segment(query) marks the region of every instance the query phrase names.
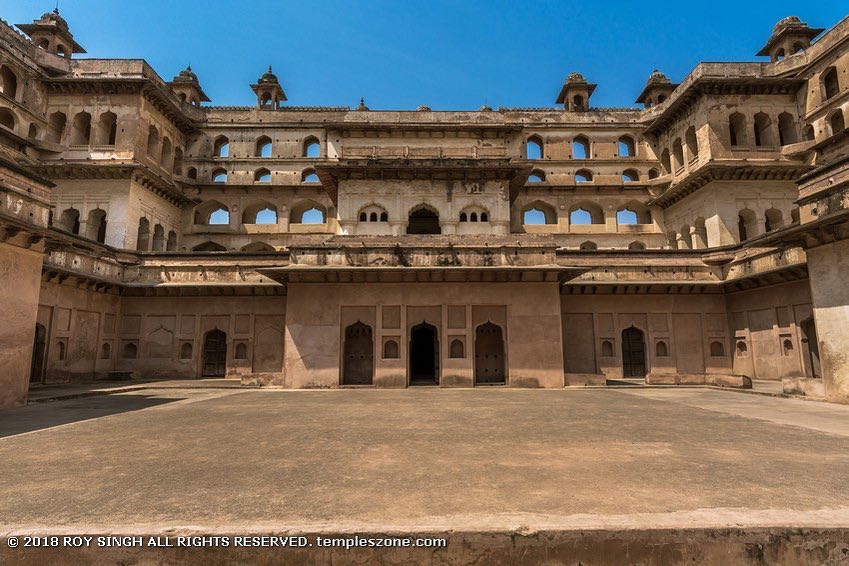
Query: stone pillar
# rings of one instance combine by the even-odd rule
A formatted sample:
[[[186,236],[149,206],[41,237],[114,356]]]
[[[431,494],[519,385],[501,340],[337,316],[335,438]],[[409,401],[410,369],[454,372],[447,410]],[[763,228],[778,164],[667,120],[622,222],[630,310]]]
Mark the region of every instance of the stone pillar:
[[[807,250],[807,258],[814,316],[822,373],[828,399],[836,402],[849,403],[849,320],[849,287],[846,283],[846,277],[849,272],[849,240],[841,240]]]
[[[41,252],[0,242],[0,304],[4,305],[4,312],[0,326],[0,403],[0,409],[18,406],[26,404],[31,370],[32,354],[40,288],[43,256]]]

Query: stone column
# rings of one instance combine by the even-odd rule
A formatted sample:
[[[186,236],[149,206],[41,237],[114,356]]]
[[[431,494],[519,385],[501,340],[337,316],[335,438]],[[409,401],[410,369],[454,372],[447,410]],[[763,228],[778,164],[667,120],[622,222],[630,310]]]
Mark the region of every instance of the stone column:
[[[836,402],[849,403],[849,320],[849,285],[845,282],[849,271],[849,240],[841,240],[807,250],[807,258],[814,316],[822,373],[828,399]]]

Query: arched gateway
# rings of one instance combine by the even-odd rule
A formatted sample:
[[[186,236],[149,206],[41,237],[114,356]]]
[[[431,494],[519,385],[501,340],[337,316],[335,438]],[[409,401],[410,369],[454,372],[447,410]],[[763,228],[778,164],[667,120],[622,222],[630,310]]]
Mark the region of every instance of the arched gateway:
[[[504,340],[501,327],[491,322],[488,322],[477,327],[475,337],[475,385],[497,385],[506,383],[505,359],[504,354]]]
[[[202,376],[207,377],[224,377],[226,373],[227,341],[226,333],[218,329],[215,329],[208,332],[204,339]]]
[[[410,367],[409,371],[410,385],[437,385],[439,381],[439,351],[438,332],[436,326],[423,322],[411,329],[409,351]]]
[[[373,360],[374,356],[373,335],[371,327],[359,321],[345,328],[343,355],[342,385],[370,385],[373,381]]]
[[[622,333],[622,349],[623,371],[623,377],[635,377],[642,378],[646,376],[645,348],[645,344],[643,332],[634,327],[626,328]]]

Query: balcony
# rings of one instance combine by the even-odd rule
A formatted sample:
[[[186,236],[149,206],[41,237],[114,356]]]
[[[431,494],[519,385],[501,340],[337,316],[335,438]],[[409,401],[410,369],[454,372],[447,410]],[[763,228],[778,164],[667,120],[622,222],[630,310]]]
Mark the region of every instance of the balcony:
[[[340,158],[388,158],[411,159],[436,159],[443,158],[452,159],[507,158],[507,149],[503,147],[450,147],[428,146],[364,146],[360,147],[341,147]]]

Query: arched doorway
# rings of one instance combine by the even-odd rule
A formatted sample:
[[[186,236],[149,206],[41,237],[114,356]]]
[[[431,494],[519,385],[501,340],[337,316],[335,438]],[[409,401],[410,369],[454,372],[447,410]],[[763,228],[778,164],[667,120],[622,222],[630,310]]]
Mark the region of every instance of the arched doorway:
[[[806,373],[810,376],[819,378],[822,377],[820,363],[818,348],[818,344],[815,325],[813,318],[809,318],[801,323],[801,328],[803,336],[802,341],[807,350],[806,363]]]
[[[202,376],[207,377],[224,377],[226,373],[227,343],[226,333],[218,329],[214,329],[207,333],[204,340],[203,353],[203,361]]]
[[[410,339],[410,385],[438,385],[439,351],[438,334],[435,326],[424,322],[411,328]]]
[[[475,385],[483,385],[506,384],[506,378],[503,333],[501,327],[490,322],[477,326],[475,338]]]
[[[347,385],[371,385],[373,378],[373,339],[371,327],[359,321],[345,328],[343,355],[343,361],[342,384]]]
[[[409,214],[407,230],[407,234],[441,234],[441,230],[439,222],[439,217],[437,212],[425,207],[418,207]]]
[[[43,382],[45,351],[46,353],[46,330],[43,325],[36,323],[34,342],[32,354],[30,382]]]
[[[623,377],[630,377],[643,378],[646,374],[645,351],[645,344],[643,332],[634,327],[626,328],[622,333],[622,348],[623,370]]]

